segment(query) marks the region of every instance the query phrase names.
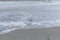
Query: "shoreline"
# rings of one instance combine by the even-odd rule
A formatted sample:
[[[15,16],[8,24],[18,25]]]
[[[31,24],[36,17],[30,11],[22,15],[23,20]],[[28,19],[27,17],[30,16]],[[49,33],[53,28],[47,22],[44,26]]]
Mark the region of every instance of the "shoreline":
[[[26,31],[33,30],[37,30],[48,29],[60,28],[60,27],[51,27],[47,28],[32,28],[28,29],[24,28],[26,29],[22,28],[24,29],[16,28],[8,29],[0,32],[0,35],[9,34],[7,33],[13,32],[17,30],[26,30],[24,31],[28,30]]]
[[[29,30],[22,29],[18,29],[14,31],[12,31],[8,33],[0,35],[0,40],[48,40],[48,38],[51,40],[59,40],[60,38],[59,39],[60,35],[60,27],[55,27],[51,28],[46,28],[34,29],[27,29]]]

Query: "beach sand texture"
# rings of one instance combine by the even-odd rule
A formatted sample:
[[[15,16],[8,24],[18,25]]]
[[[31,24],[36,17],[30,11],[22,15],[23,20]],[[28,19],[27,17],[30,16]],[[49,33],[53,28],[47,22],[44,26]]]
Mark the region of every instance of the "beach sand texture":
[[[60,40],[60,28],[42,28],[38,29],[31,29],[27,30],[23,29],[16,30],[5,34],[0,35],[0,40]]]

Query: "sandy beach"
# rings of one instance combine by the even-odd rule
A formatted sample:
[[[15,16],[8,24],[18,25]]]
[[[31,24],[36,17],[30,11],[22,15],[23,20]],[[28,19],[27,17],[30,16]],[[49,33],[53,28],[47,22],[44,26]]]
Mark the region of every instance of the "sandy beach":
[[[19,29],[5,34],[0,35],[0,40],[60,40],[60,28],[58,27],[54,28],[46,28],[34,29],[28,29],[30,30],[23,29]]]

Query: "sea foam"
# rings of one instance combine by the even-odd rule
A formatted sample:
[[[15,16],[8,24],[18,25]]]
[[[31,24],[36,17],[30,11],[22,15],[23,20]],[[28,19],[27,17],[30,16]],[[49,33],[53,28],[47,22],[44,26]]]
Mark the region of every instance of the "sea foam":
[[[1,11],[0,16],[0,28],[3,28],[1,30],[4,30],[2,31],[1,32],[0,34],[2,34],[10,32],[15,30],[19,28],[20,29],[29,29],[34,28],[32,29],[37,28],[50,28],[56,26],[60,26],[60,8],[59,10],[60,6],[60,4],[59,6],[60,2],[35,2],[37,1],[33,2],[34,1],[31,2],[27,1],[29,2],[26,1],[24,2],[0,2],[0,10],[1,8],[0,13]],[[6,28],[6,29],[5,30],[5,28]]]

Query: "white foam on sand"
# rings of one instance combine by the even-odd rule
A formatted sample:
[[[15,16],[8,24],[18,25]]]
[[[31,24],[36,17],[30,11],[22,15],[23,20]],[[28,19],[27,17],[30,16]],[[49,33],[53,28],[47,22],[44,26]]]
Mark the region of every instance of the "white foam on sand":
[[[1,32],[0,33],[1,34],[3,34],[8,33],[17,29],[20,29],[18,28],[11,28],[13,29],[8,29]]]
[[[29,22],[25,23],[21,21],[19,22],[20,21],[16,22],[5,22],[1,23],[0,21],[0,26],[5,27],[10,27],[10,29],[7,29],[0,32],[0,34],[4,34],[15,30],[18,29],[28,29],[41,28],[49,28],[53,27],[58,26],[60,25],[60,21],[59,23],[60,20],[54,20],[56,21],[52,21],[48,22],[50,21],[42,23],[40,22]]]

